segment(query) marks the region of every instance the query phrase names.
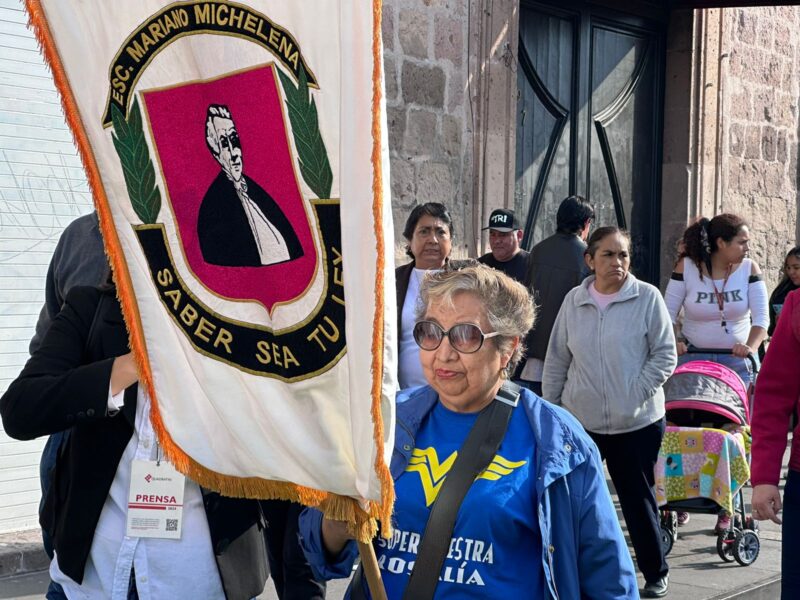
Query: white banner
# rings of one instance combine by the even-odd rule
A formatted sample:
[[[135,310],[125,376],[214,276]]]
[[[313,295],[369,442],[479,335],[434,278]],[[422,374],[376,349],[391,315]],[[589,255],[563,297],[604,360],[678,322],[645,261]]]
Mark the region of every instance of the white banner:
[[[365,499],[369,515],[388,519],[393,494],[387,466],[393,434],[395,296],[391,255],[393,247],[380,47],[380,1],[297,2],[292,0],[192,1],[27,0],[28,11],[56,80],[92,186],[135,354],[153,401],[152,419],[166,453],[178,469],[203,485],[231,495],[268,498],[281,497],[321,506],[329,515],[354,517],[354,498]]]

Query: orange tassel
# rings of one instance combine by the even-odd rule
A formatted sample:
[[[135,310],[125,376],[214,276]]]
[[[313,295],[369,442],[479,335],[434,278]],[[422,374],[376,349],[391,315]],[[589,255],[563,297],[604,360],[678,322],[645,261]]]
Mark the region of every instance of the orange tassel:
[[[385,308],[384,295],[385,242],[383,231],[383,183],[381,141],[381,115],[382,87],[381,83],[382,67],[381,38],[382,0],[373,0],[373,28],[372,51],[373,56],[372,133],[372,150],[371,159],[373,171],[373,217],[376,242],[376,254],[375,309],[371,350],[372,354],[372,404],[371,411],[374,427],[374,441],[376,448],[375,469],[381,484],[381,505],[379,509],[383,537],[389,539],[391,535],[391,517],[394,501],[394,490],[392,477],[383,455],[383,440],[384,432],[381,408],[383,369]]]

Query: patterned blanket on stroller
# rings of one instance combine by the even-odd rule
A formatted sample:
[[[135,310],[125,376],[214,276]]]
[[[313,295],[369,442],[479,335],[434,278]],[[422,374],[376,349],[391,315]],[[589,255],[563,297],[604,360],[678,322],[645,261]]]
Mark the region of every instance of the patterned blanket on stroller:
[[[709,498],[729,512],[733,513],[733,498],[750,476],[748,457],[750,442],[749,428],[738,428],[732,431],[717,429],[667,426],[655,470],[656,486],[656,498],[659,506],[674,501],[700,497]]]

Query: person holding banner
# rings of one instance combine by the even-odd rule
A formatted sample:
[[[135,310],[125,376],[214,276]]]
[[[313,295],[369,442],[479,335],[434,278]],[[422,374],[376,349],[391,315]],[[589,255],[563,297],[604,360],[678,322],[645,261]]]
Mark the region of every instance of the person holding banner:
[[[75,287],[67,294],[63,307],[25,367],[0,400],[0,413],[6,432],[15,439],[27,440],[70,429],[69,440],[60,450],[40,521],[53,540],[55,554],[50,567],[51,579],[62,586],[66,598],[160,598],[249,599],[262,592],[267,575],[262,518],[257,501],[227,498],[205,491],[176,471],[163,456],[150,417],[150,399],[143,386],[139,386],[137,368],[128,347],[128,336],[113,284],[99,288]]]
[[[498,271],[481,265],[428,275],[421,283],[414,333],[427,386],[400,392],[397,399],[397,423],[391,467],[397,497],[390,536],[376,540],[376,554],[388,598],[579,598],[638,598],[634,567],[608,492],[597,448],[572,415],[506,380],[524,351],[520,341],[533,324],[534,308],[526,288]],[[318,578],[348,577],[357,551],[344,523],[327,520],[317,511],[309,508],[301,516],[300,528],[304,550]],[[347,596],[356,599],[370,597],[359,571]]]

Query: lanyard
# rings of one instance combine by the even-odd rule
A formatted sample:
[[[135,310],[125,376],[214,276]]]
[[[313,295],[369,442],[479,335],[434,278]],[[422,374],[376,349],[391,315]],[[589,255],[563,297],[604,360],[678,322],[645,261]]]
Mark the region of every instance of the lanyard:
[[[727,322],[724,310],[725,295],[725,288],[731,273],[731,266],[729,265],[726,270],[721,291],[717,289],[715,281],[713,277],[713,272],[709,273],[713,288],[720,316],[720,323],[726,334],[730,333],[727,327]]]

